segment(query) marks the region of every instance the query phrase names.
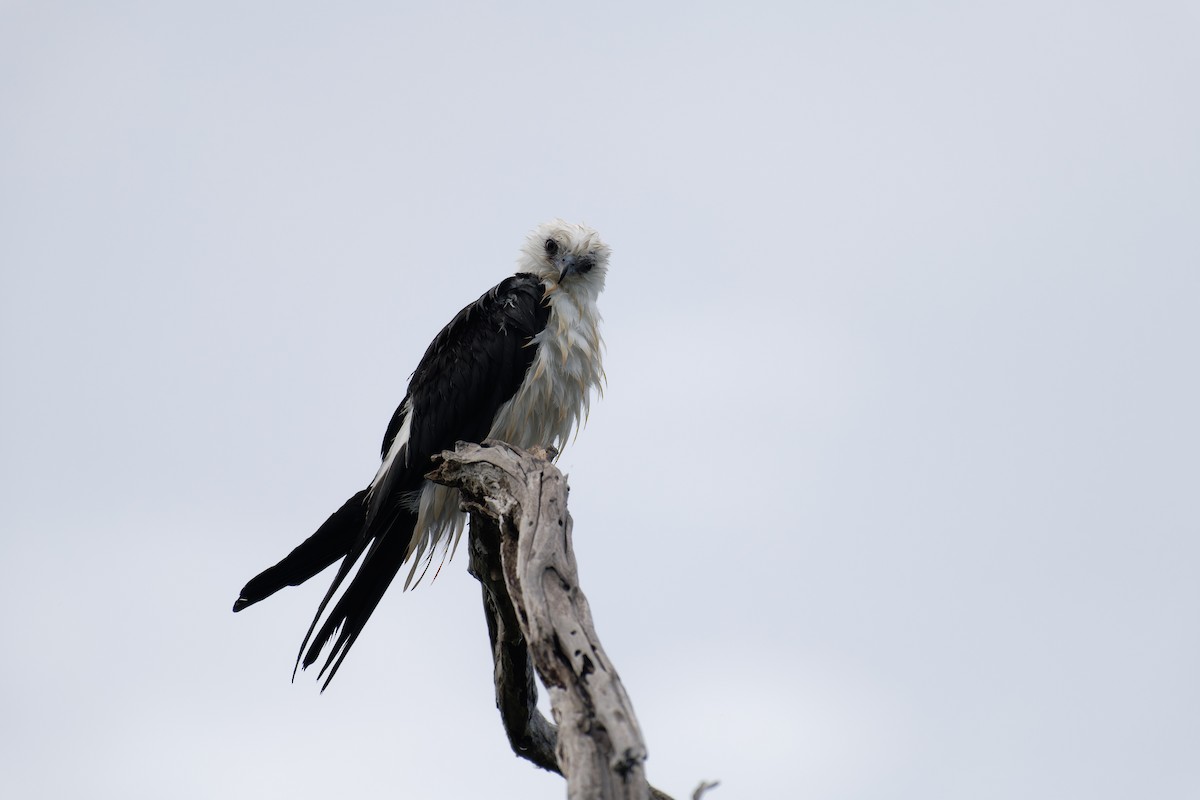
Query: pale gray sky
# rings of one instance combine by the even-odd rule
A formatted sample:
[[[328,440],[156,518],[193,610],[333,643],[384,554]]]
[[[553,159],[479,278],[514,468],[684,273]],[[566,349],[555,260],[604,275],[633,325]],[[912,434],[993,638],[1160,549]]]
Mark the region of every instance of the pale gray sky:
[[[562,782],[510,756],[494,706],[479,591],[458,557],[431,586],[389,594],[327,694],[307,674],[290,685],[291,660],[326,583],[320,579],[234,617],[228,610],[244,580],[288,551],[375,473],[380,437],[421,352],[454,312],[511,271],[525,231],[553,216],[592,223],[615,251],[604,310],[609,390],[560,464],[570,473],[580,568],[601,635],[631,694],[649,743],[651,781],[682,797],[702,778],[722,779],[716,798],[1124,799],[1200,797],[1200,369],[1200,14],[1195,3],[1080,3],[568,4],[58,3],[0,3],[0,588],[6,656],[0,663],[0,795],[13,798],[562,797]]]

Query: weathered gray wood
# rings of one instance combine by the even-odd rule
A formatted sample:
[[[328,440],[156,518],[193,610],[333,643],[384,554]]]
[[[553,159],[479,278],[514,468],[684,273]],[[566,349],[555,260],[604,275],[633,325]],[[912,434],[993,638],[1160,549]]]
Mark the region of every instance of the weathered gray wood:
[[[542,451],[530,454],[491,440],[483,446],[463,443],[436,459],[430,479],[461,489],[472,516],[472,570],[490,578],[492,587],[482,579],[496,668],[497,698],[513,750],[549,770],[543,751],[555,731],[536,710],[536,690],[519,656],[494,574],[495,562],[487,562],[488,527],[476,521],[488,516],[498,534],[500,571],[513,614],[543,684],[547,687],[557,728],[557,764],[567,779],[569,800],[646,800],[652,795],[643,770],[646,751],[632,705],[596,634],[586,598],[580,588],[571,540],[572,520],[567,511],[567,481]],[[655,798],[667,797],[654,790]]]
[[[500,532],[497,523],[485,513],[473,511],[469,539],[469,572],[480,581],[487,624],[493,654],[496,701],[511,747],[516,754],[547,770],[561,774],[556,756],[557,730],[537,709],[537,691],[533,668],[517,616],[506,588],[500,558]]]

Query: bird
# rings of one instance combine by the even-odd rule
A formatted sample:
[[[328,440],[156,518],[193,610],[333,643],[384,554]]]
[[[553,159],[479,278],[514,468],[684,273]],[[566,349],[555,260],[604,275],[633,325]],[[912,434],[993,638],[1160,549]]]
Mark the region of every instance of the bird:
[[[427,481],[432,457],[462,441],[479,443],[493,438],[523,449],[544,445],[560,451],[588,416],[593,394],[602,395],[604,385],[603,348],[597,299],[604,289],[611,251],[591,227],[556,219],[532,229],[519,252],[516,271],[466,306],[434,337],[409,379],[406,392],[388,424],[381,447],[381,463],[367,487],[354,494],[311,535],[276,564],[261,572],[243,587],[232,609],[237,613],[287,587],[300,585],[340,559],[341,563],[300,646],[292,676],[316,663],[326,646],[331,645],[317,678],[324,692],[403,564],[410,564],[404,587],[416,586],[440,550],[443,562],[452,555],[467,522],[456,490]],[[342,584],[347,586],[326,616],[325,612]]]

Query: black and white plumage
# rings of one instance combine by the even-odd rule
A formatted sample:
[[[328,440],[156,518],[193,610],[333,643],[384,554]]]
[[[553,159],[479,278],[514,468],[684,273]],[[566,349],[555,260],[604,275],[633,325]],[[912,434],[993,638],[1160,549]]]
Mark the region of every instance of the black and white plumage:
[[[341,564],[301,646],[296,666],[310,667],[328,643],[334,642],[320,673],[328,685],[401,566],[410,563],[406,587],[427,570],[437,551],[452,553],[465,525],[457,491],[425,481],[432,456],[461,442],[496,438],[522,448],[545,445],[561,448],[588,411],[592,391],[601,389],[603,370],[597,299],[604,287],[610,251],[591,228],[558,220],[541,225],[529,235],[519,255],[518,271],[463,308],[433,340],[410,379],[408,390],[384,434],[381,465],[368,487],[355,494],[314,533],[283,559],[245,584],[232,610],[239,611],[290,585],[298,585],[341,558]],[[327,616],[326,609],[357,563],[357,570]]]

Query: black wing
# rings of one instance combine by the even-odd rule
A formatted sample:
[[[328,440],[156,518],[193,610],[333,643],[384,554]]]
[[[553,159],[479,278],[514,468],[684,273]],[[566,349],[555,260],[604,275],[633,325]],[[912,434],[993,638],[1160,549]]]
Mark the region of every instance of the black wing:
[[[373,520],[382,508],[399,501],[397,493],[418,489],[434,454],[453,447],[456,441],[480,442],[489,433],[497,410],[516,393],[536,353],[531,339],[545,328],[549,313],[540,279],[524,272],[504,280],[460,311],[430,344],[409,381],[408,394],[397,409],[387,429],[381,450],[385,458],[403,423],[404,405],[411,403],[412,420],[405,458],[395,460],[372,494],[368,519]]]

